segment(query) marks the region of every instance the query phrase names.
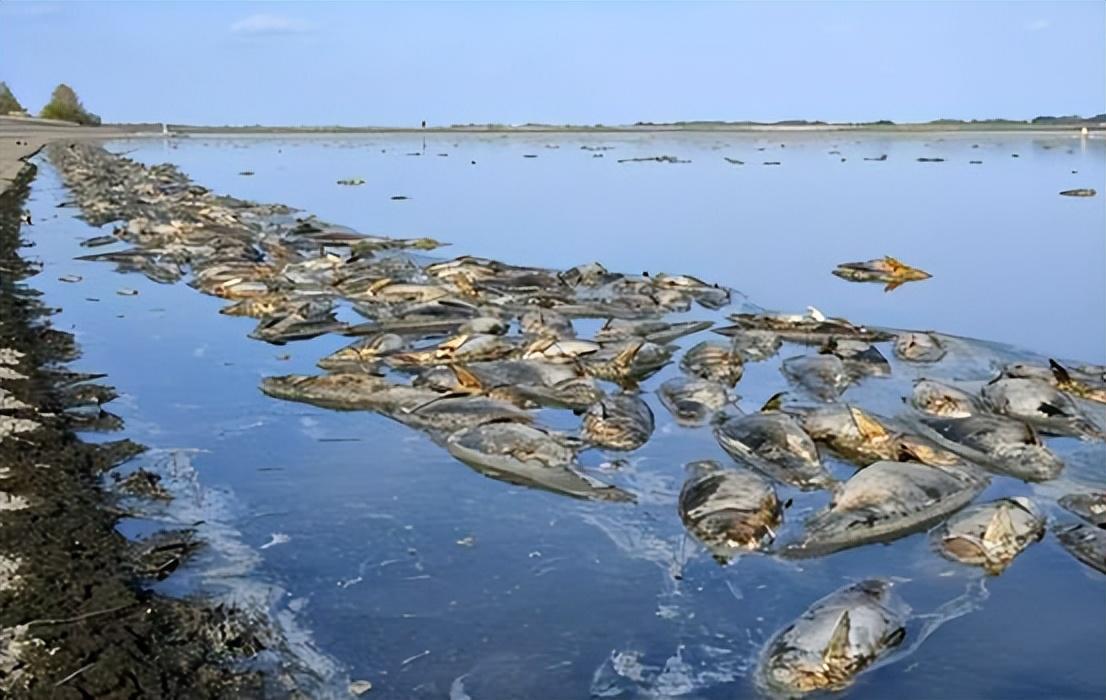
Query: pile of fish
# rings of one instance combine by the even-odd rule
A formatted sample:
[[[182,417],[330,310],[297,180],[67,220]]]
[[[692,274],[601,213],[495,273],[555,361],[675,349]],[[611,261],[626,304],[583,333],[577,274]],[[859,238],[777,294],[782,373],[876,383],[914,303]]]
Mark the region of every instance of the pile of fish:
[[[430,239],[395,239],[363,234],[277,207],[212,194],[169,165],[149,167],[90,145],[55,145],[50,155],[88,222],[115,228],[88,244],[112,248],[88,256],[167,284],[189,275],[189,285],[230,302],[222,313],[257,318],[253,338],[279,344],[329,333],[349,336],[350,344],[318,361],[322,374],[267,377],[260,387],[269,396],[335,409],[374,411],[424,433],[458,461],[491,478],[573,497],[631,504],[637,495],[582,466],[579,455],[587,449],[626,452],[640,449],[653,435],[658,420],[643,396],[652,392],[682,431],[710,431],[729,461],[694,460],[673,508],[691,534],[722,564],[749,552],[789,558],[813,557],[929,531],[936,554],[997,576],[1047,531],[1050,512],[1075,515],[1052,525],[1059,542],[1080,561],[1106,574],[1106,493],[1077,492],[1044,504],[1020,496],[980,502],[979,496],[996,477],[1031,482],[1054,480],[1066,466],[1052,444],[1065,437],[1101,444],[1106,367],[1020,364],[997,365],[987,383],[958,382],[942,371],[953,340],[937,333],[871,328],[820,313],[780,314],[734,304],[735,292],[684,274],[617,274],[594,262],[559,271],[467,256],[444,260],[424,257],[440,244]],[[868,580],[848,587],[818,602],[766,645],[758,677],[762,688],[785,695],[841,688],[897,646],[906,635],[905,614],[888,581]],[[780,392],[746,413],[733,392],[749,365],[781,356]],[[902,406],[898,415],[882,415],[854,399],[854,386],[875,384],[905,370],[914,380],[912,393],[877,404]],[[929,276],[892,259],[842,265],[836,273],[847,279],[899,284]],[[779,537],[789,503],[780,492],[827,491],[830,499],[788,538]],[[580,426],[570,433],[552,429],[554,411]],[[651,387],[650,378],[671,363],[680,374]],[[717,336],[680,349],[681,341],[710,330]],[[338,320],[342,308],[361,316],[361,323]],[[844,464],[856,470],[844,480],[834,477]],[[728,309],[724,323],[703,319]]]

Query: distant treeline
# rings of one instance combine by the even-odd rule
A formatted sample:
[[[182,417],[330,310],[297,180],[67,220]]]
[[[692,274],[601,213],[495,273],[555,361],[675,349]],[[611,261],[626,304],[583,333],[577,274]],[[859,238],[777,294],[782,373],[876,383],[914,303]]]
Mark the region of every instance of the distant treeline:
[[[64,83],[58,85],[54,90],[49,101],[40,111],[39,116],[46,119],[55,119],[73,122],[84,125],[98,125],[102,122],[99,116],[86,110],[74,90]],[[27,111],[18,100],[5,82],[0,81],[0,116],[9,115],[28,115]]]

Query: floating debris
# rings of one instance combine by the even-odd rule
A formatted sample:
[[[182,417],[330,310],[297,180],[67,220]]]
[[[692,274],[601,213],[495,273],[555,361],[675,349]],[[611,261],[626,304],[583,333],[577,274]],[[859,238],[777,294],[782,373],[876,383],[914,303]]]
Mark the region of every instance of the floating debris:
[[[357,186],[365,184],[365,180],[361,178],[347,178],[336,180],[337,184],[347,186]]]
[[[1059,194],[1063,196],[1076,197],[1092,197],[1097,194],[1096,190],[1092,188],[1076,188],[1078,189],[1073,189],[1062,191]]]
[[[648,162],[671,163],[690,163],[690,160],[681,160],[674,156],[666,155],[660,155],[662,156],[638,157],[619,159],[617,163],[638,162]]]
[[[907,282],[929,279],[931,275],[924,271],[905,264],[893,257],[885,256],[884,258],[861,262],[853,262],[840,264],[832,273],[836,276],[849,281],[860,282],[878,282],[886,284],[885,291],[891,291]]]

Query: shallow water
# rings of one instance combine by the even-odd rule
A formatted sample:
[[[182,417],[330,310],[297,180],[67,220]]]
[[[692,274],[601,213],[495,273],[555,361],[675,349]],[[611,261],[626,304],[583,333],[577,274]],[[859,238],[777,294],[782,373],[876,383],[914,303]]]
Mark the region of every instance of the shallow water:
[[[273,606],[342,670],[334,676],[371,679],[375,698],[747,697],[755,693],[749,676],[761,644],[811,603],[845,583],[868,576],[892,577],[915,613],[902,654],[859,679],[849,696],[1101,697],[1106,690],[1100,662],[1106,653],[1106,579],[1065,554],[1052,536],[1031,547],[1000,577],[986,579],[933,553],[924,534],[797,563],[750,555],[723,569],[685,535],[674,506],[686,461],[727,459],[707,429],[680,429],[650,393],[658,431],[619,468],[603,464],[620,455],[587,452],[583,463],[639,496],[638,505],[581,502],[488,479],[464,467],[420,434],[373,413],[337,412],[267,398],[256,389],[263,375],[315,372],[314,362],[347,341],[329,336],[277,348],[245,337],[255,322],[217,314],[224,303],[181,284],[165,286],[114,272],[110,264],[72,261],[93,231],[57,205],[67,195],[47,165],[34,185],[30,236],[47,268],[35,281],[85,352],[77,367],[106,373],[124,396],[108,407],[125,418],[128,436],[162,450],[185,450],[197,477],[183,487],[226,541],[189,565],[194,577],[170,582],[253,595],[268,590]],[[549,136],[310,139],[225,139],[119,142],[109,147],[149,163],[171,160],[204,186],[245,198],[287,203],[367,233],[435,237],[454,244],[439,254],[473,254],[557,268],[599,259],[611,270],[683,272],[735,287],[760,306],[797,311],[809,305],[868,324],[935,329],[1027,348],[966,344],[935,376],[985,380],[994,361],[1037,354],[1103,362],[1106,273],[1103,142],[1057,137],[811,137],[790,137],[780,138]],[[1049,442],[1069,463],[1060,482],[1034,487],[997,477],[983,497],[1035,493],[1058,519],[1048,500],[1076,487],[1106,488],[1102,445],[1057,438]],[[930,271],[935,278],[885,294],[879,285],[850,284],[828,274],[835,264],[887,253]],[[784,386],[778,360],[804,351],[788,344],[774,361],[750,365],[737,388],[747,411]],[[919,370],[893,361],[893,379],[867,381],[847,394],[891,414]],[[825,502],[825,496],[781,490],[781,497],[795,496],[788,523]],[[672,154],[692,163],[617,163],[618,158]],[[1099,197],[1073,200],[1056,193],[1074,187],[1096,187]],[[678,372],[674,364],[644,384],[647,392]],[[138,459],[138,465],[165,468],[165,451]],[[363,187],[336,187],[340,177],[363,177]],[[83,276],[77,285],[56,281],[63,273]],[[125,531],[140,532],[149,524],[128,521]],[[918,163],[918,156],[947,158],[943,163]],[[571,416],[555,416],[557,426],[572,427]]]

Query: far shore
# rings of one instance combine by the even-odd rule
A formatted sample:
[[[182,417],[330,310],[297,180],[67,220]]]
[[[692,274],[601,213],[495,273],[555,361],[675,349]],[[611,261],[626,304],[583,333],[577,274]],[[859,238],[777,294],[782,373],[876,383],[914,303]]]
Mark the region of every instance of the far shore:
[[[556,125],[534,124],[516,125],[384,126],[213,126],[153,123],[120,123],[89,127],[62,121],[30,117],[0,116],[0,192],[16,178],[26,161],[45,145],[54,140],[111,139],[202,136],[207,137],[227,137],[379,135],[552,135],[564,134],[593,135],[707,134],[760,135],[812,135],[836,133],[894,135],[930,134],[937,135],[973,135],[1034,134],[1053,136],[1079,136],[1085,129],[1092,138],[1101,138],[1106,132],[1106,122],[1087,120],[1081,122],[1037,124],[1013,121],[960,122],[935,122],[911,124],[873,123],[855,124],[807,123],[686,122],[672,124],[596,125]]]

